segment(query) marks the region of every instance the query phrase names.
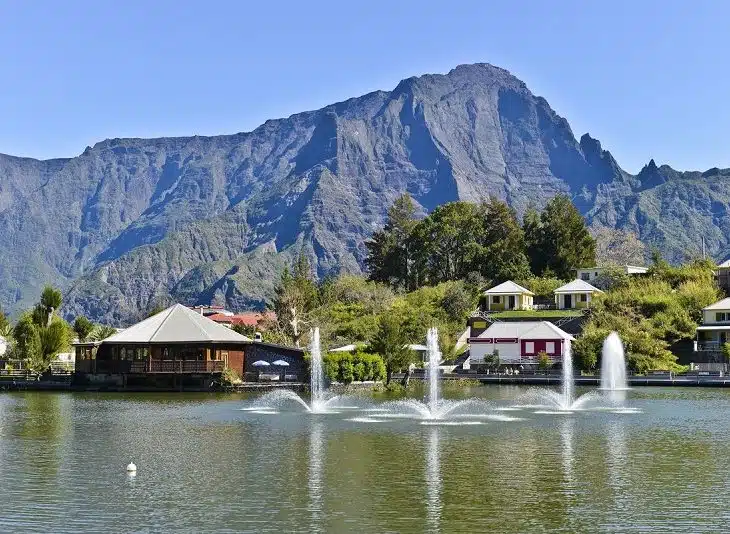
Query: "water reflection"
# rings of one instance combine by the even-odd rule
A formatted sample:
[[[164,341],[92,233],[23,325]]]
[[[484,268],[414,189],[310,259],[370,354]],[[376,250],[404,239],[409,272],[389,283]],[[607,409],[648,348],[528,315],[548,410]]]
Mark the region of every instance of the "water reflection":
[[[442,489],[442,482],[440,466],[440,429],[435,426],[430,428],[427,438],[427,443],[425,459],[425,469],[427,500],[426,518],[427,524],[426,532],[440,532],[440,527],[442,507],[441,495]]]
[[[609,477],[608,482],[611,487],[614,491],[619,492],[625,484],[624,467],[627,462],[627,448],[625,422],[619,417],[607,424],[607,433],[606,437],[607,441],[607,464]]]
[[[310,525],[310,532],[324,532],[323,520],[324,510],[323,496],[324,474],[323,472],[324,466],[325,444],[324,439],[324,424],[320,421],[316,421],[312,423],[310,432],[309,449],[309,461],[308,484],[310,502],[308,508],[311,516]]]
[[[570,417],[566,417],[561,421],[560,432],[564,481],[566,489],[571,489],[574,485],[574,427],[575,423],[574,419]]]

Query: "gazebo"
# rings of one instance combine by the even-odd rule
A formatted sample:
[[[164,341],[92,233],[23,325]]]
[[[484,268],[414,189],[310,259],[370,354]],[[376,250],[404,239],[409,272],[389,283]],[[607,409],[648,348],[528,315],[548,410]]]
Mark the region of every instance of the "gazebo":
[[[159,373],[182,374],[202,374],[221,373],[226,366],[242,373],[244,366],[244,350],[246,345],[252,343],[251,339],[211,320],[183,305],[177,304],[99,342],[76,343],[76,372],[86,374],[142,374]]]

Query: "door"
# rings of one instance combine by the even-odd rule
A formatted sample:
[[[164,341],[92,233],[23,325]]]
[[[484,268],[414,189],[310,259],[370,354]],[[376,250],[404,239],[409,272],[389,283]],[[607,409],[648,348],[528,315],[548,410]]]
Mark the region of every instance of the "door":
[[[512,310],[516,308],[515,307],[516,299],[514,295],[510,295],[508,298],[508,309]]]
[[[564,296],[564,307],[567,308],[571,308],[573,307],[572,302],[572,295],[568,294],[567,294],[565,295]]]

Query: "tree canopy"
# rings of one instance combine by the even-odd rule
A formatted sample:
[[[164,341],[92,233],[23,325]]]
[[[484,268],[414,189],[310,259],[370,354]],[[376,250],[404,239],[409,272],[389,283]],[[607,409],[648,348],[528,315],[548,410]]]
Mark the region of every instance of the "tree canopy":
[[[584,219],[576,207],[566,195],[558,195],[550,199],[537,222],[534,211],[528,211],[523,221],[528,254],[530,255],[530,264],[534,274],[544,275],[547,270],[559,278],[568,279],[574,278],[576,268],[594,266],[596,262],[596,244],[587,227]]]

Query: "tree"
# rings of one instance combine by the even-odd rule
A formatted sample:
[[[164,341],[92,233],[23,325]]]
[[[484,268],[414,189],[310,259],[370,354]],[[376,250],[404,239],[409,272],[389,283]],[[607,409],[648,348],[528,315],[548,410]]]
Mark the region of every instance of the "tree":
[[[492,369],[498,368],[500,364],[499,351],[495,349],[492,354],[485,354],[484,359],[484,364],[487,368]]]
[[[232,330],[242,335],[252,338],[255,336],[257,330],[256,326],[245,324],[240,323],[232,326]]]
[[[525,252],[526,248],[524,231],[519,224],[515,211],[506,204],[495,197],[491,197],[489,201],[481,205],[481,223],[477,237],[478,247],[474,247],[475,253],[473,269],[479,271],[482,275],[496,283],[508,280],[530,276],[530,266]]]
[[[85,317],[83,316],[78,316],[74,322],[73,329],[77,336],[80,342],[85,342],[94,329],[94,324]]]
[[[273,300],[272,307],[277,316],[277,320],[282,331],[287,334],[295,346],[299,347],[304,331],[303,325],[308,323],[309,315],[316,306],[318,298],[318,290],[311,273],[311,269],[307,257],[302,253],[294,265],[292,273],[288,268],[284,270],[280,283],[275,289],[275,296]]]
[[[96,325],[93,330],[89,335],[89,339],[95,341],[100,341],[105,339],[117,333],[117,329],[111,326],[107,325]]]
[[[390,383],[393,372],[407,367],[414,359],[414,353],[408,346],[409,340],[396,315],[391,313],[384,313],[379,319],[378,324],[378,328],[371,343],[371,348],[382,357],[386,368],[386,384]]]
[[[534,207],[530,206],[526,211],[523,217],[523,228],[526,252],[530,265],[531,272],[535,274],[542,274],[546,266],[545,259],[542,249],[542,241],[540,215]]]
[[[10,327],[10,322],[6,316],[2,311],[0,308],[0,336],[7,337],[3,334],[7,332],[9,332],[8,331]]]
[[[636,234],[630,231],[605,227],[598,227],[591,232],[596,241],[596,258],[597,264],[601,266],[620,265],[645,265],[647,253],[646,246],[638,238]]]
[[[451,320],[463,322],[471,311],[475,309],[475,300],[474,295],[466,286],[465,282],[459,281],[449,286],[446,290],[443,298],[441,302],[441,306],[447,314]]]
[[[544,351],[540,351],[537,356],[537,364],[539,369],[546,370],[552,366],[552,362],[548,354]]]
[[[31,362],[31,368],[40,372],[44,372],[49,368],[51,363],[59,353],[67,349],[71,341],[72,331],[68,324],[60,318],[54,318],[48,326],[39,328],[40,349],[40,359],[36,362]]]
[[[531,255],[530,263],[536,271],[535,274],[541,275],[548,269],[559,278],[572,279],[575,275],[575,269],[584,266],[592,266],[596,264],[595,249],[595,241],[588,231],[582,216],[570,199],[564,195],[557,195],[548,202],[540,217],[539,228],[535,229],[534,215],[530,215],[529,228],[525,227],[528,245],[528,251]]]
[[[414,229],[410,241],[410,247],[414,254],[415,274],[420,285],[426,283],[433,285],[447,281],[465,278],[475,263],[478,263],[481,250],[477,242],[481,218],[480,207],[472,203],[459,201],[445,204],[438,207],[427,217],[419,222]]]
[[[412,279],[411,264],[412,259],[408,241],[416,224],[416,210],[412,199],[407,192],[398,197],[388,211],[386,223],[382,230],[376,231],[366,245],[368,252],[366,263],[370,280],[382,282],[398,288],[412,288],[416,281]]]
[[[37,362],[41,357],[41,342],[38,328],[34,321],[32,314],[26,313],[18,320],[13,330],[13,337],[14,341],[13,348],[13,358],[27,362]]]
[[[62,302],[62,296],[61,291],[50,286],[46,286],[43,290],[41,296],[40,301],[35,307],[32,315],[34,323],[38,326],[48,326],[52,323],[53,315],[60,307]]]

